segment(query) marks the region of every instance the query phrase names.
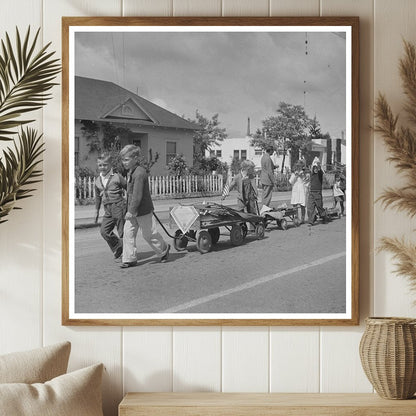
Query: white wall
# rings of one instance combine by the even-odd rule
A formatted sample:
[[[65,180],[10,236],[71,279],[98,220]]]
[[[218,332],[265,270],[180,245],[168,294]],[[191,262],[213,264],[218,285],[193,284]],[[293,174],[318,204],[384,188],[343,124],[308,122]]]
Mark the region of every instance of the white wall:
[[[363,331],[363,324],[358,327],[194,327],[190,328],[174,327],[64,327],[60,326],[61,306],[61,91],[55,88],[54,98],[38,116],[38,127],[43,130],[46,146],[43,184],[34,197],[21,203],[23,210],[13,212],[7,223],[0,225],[0,353],[31,348],[64,340],[72,341],[71,370],[102,360],[107,370],[104,389],[106,416],[116,415],[116,406],[125,391],[180,391],[191,390],[263,392],[370,392],[371,387],[364,375],[359,361],[358,344]],[[1,32],[13,32],[15,27],[41,26],[44,40],[53,42],[52,48],[61,53],[61,16],[138,15],[225,15],[272,16],[305,15],[358,15],[361,19],[361,74],[360,207],[361,228],[360,241],[361,290],[360,297],[362,322],[369,315],[413,315],[412,300],[405,281],[393,275],[391,258],[387,253],[374,254],[377,239],[383,235],[410,235],[415,223],[410,226],[406,216],[390,211],[383,211],[373,202],[384,186],[401,184],[400,179],[385,161],[386,153],[380,138],[375,138],[369,127],[373,122],[373,99],[379,90],[385,92],[395,111],[400,110],[403,100],[398,73],[398,60],[403,51],[402,38],[415,42],[416,1],[410,0],[1,0],[0,23]]]

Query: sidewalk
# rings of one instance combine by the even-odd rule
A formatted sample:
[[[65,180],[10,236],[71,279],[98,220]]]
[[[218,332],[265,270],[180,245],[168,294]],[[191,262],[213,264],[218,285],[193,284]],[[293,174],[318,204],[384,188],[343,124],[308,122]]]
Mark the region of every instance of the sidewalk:
[[[186,205],[200,204],[204,202],[213,202],[232,207],[237,206],[236,191],[232,191],[225,200],[221,201],[221,196],[184,198],[172,199],[159,199],[153,201],[155,213],[169,212],[170,207],[181,204]],[[93,227],[98,225],[94,223],[95,213],[95,205],[75,205],[75,229]],[[291,191],[286,191],[284,192],[274,192],[272,198],[272,202],[275,207],[285,202],[290,204]],[[332,198],[332,189],[327,189],[322,191],[323,199]],[[261,206],[261,192],[259,198],[259,206]],[[103,208],[100,209],[100,216],[103,212]]]

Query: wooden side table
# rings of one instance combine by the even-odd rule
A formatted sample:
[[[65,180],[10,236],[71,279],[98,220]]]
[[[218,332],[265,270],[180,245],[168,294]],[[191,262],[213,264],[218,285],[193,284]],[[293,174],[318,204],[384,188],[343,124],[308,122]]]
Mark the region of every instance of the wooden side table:
[[[293,416],[297,415],[320,416],[380,416],[384,415],[395,416],[416,415],[416,400],[391,400],[383,399],[375,394],[326,394],[314,393],[304,394],[292,393],[288,394],[282,393],[177,393],[128,393],[119,405],[119,416],[272,416]]]

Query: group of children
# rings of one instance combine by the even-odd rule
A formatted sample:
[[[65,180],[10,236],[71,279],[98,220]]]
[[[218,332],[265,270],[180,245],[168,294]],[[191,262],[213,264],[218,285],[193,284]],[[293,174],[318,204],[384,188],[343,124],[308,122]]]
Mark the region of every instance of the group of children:
[[[316,213],[322,219],[326,220],[326,211],[323,206],[322,190],[323,180],[323,173],[319,159],[315,158],[309,171],[302,162],[296,164],[289,180],[292,187],[291,198],[290,202],[293,206],[298,208],[298,218],[300,223],[304,223],[307,218],[309,224],[315,223]],[[257,194],[253,186],[253,179],[255,175],[254,166],[253,162],[246,160],[242,162],[240,172],[232,180],[229,185],[225,185],[222,195],[223,200],[233,188],[237,189],[237,194],[238,210],[255,214],[259,213],[257,202]],[[344,216],[345,184],[345,180],[342,175],[336,173],[333,188],[333,210],[339,203],[340,209],[340,216]]]
[[[305,222],[306,217],[305,210],[307,214],[307,220],[309,224],[314,224],[317,213],[322,220],[326,220],[327,213],[323,205],[322,193],[323,177],[324,176],[319,159],[315,158],[310,172],[300,164],[296,165],[295,169],[290,178],[289,181],[292,186],[291,204],[300,210],[298,217],[301,223]],[[344,216],[345,184],[345,179],[338,173],[336,173],[334,183],[332,187],[333,199],[332,209],[336,209],[339,203],[340,208],[340,216]]]
[[[298,217],[301,223],[305,222],[306,214],[308,223],[313,225],[317,213],[321,219],[326,220],[327,213],[323,206],[322,190],[323,182],[323,173],[319,159],[315,158],[310,172],[301,164],[297,164],[290,177],[289,181],[292,186],[291,204],[298,208]],[[338,173],[336,173],[334,183],[332,187],[333,195],[333,202],[332,209],[336,209],[339,203],[340,208],[340,216],[344,216],[345,184],[345,179]]]
[[[115,261],[120,263],[120,268],[127,268],[137,265],[137,254],[136,237],[140,227],[144,239],[158,256],[161,262],[167,261],[169,255],[170,247],[157,230],[153,215],[154,208],[149,188],[147,171],[140,165],[141,149],[134,145],[127,145],[120,152],[121,161],[127,173],[127,178],[113,169],[114,162],[112,156],[106,152],[97,158],[97,165],[99,173],[95,181],[96,201],[95,205],[96,211],[95,222],[98,222],[99,212],[102,204],[104,209],[100,231],[102,236],[113,253]],[[323,173],[319,160],[315,159],[309,172],[301,163],[296,164],[289,181],[292,186],[291,204],[298,208],[298,217],[301,223],[305,222],[307,213],[307,220],[311,225],[315,221],[316,211],[322,219],[326,217],[322,196]],[[255,166],[253,162],[246,160],[241,163],[241,170],[223,190],[222,199],[226,197],[233,188],[237,189],[237,198],[238,210],[258,215],[257,193],[253,185],[253,180],[255,176]],[[333,187],[334,209],[339,203],[340,209],[340,216],[344,215],[345,181],[341,175],[336,174]]]
[[[127,178],[113,170],[113,157],[107,153],[100,155],[97,160],[97,165],[99,173],[95,180],[96,202],[96,215],[95,219],[97,223],[101,205],[103,205],[104,213],[100,229],[101,234],[113,253],[115,261],[120,263],[120,268],[127,268],[137,265],[137,254],[136,237],[140,227],[144,239],[158,256],[161,262],[167,261],[169,255],[170,247],[157,230],[153,217],[154,208],[149,188],[147,171],[140,164],[141,151],[139,147],[134,145],[127,145],[120,152],[121,161],[127,172]],[[116,227],[117,235],[114,231]]]

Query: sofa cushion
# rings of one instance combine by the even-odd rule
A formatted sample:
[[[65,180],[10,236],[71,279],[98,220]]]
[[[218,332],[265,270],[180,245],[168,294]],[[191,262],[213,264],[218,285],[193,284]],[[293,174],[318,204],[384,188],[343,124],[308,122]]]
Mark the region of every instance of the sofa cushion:
[[[29,416],[103,416],[102,409],[102,400],[101,385],[103,368],[103,364],[97,364],[74,372],[62,375],[45,383],[26,384],[20,383],[10,383],[0,384],[0,415]]]
[[[0,356],[0,383],[43,383],[56,377],[66,373],[67,369],[71,346],[70,342],[63,342],[56,344],[28,351],[6,354]]]

